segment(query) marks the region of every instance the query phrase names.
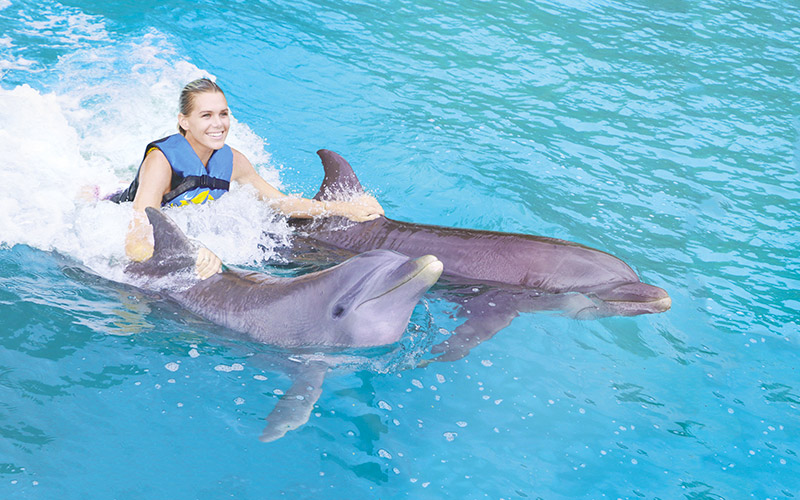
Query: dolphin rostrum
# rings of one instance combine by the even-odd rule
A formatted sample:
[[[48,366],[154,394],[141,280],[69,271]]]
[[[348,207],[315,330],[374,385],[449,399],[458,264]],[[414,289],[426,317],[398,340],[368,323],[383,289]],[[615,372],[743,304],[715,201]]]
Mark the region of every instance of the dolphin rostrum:
[[[297,230],[292,257],[302,259],[302,252],[326,251],[338,260],[356,253],[377,249],[393,250],[413,258],[428,254],[436,255],[444,265],[443,278],[452,283],[460,283],[468,290],[478,290],[474,285],[480,285],[480,296],[466,297],[457,293],[459,304],[473,302],[475,307],[463,307],[465,313],[477,309],[485,311],[481,318],[465,323],[460,330],[470,332],[468,341],[453,358],[466,354],[467,347],[488,338],[510,322],[519,312],[544,309],[562,308],[574,318],[591,318],[617,315],[628,316],[667,311],[671,305],[671,299],[665,290],[642,282],[630,266],[611,254],[569,241],[539,236],[407,223],[382,216],[370,221],[355,223],[339,217],[316,219],[292,219],[291,223]],[[336,153],[324,149],[318,151],[325,171],[325,178],[315,199],[322,200],[342,199],[363,193],[363,188],[348,162]],[[485,295],[485,284],[492,289]]]
[[[196,247],[165,214],[154,208],[147,208],[146,213],[153,228],[154,254],[149,260],[129,264],[125,269],[136,285],[166,295],[194,313],[215,323],[244,334],[256,341],[285,348],[302,347],[363,347],[396,343],[405,331],[413,310],[423,294],[436,282],[442,271],[442,263],[430,255],[412,259],[392,251],[380,250],[363,253],[329,269],[292,278],[284,278],[227,268],[206,280],[197,278],[194,270]],[[293,384],[271,412],[260,440],[268,443],[306,423],[322,389],[322,384],[329,367],[324,357],[304,362],[294,356],[280,364],[290,367]]]

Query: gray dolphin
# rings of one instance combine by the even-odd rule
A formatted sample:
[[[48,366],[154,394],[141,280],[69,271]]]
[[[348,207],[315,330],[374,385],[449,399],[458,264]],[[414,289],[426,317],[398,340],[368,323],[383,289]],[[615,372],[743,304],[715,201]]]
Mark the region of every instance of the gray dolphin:
[[[284,278],[228,268],[205,280],[198,279],[194,272],[196,247],[165,214],[155,208],[147,208],[146,213],[153,228],[155,252],[149,260],[128,264],[126,272],[138,286],[166,295],[187,309],[215,323],[244,334],[253,340],[280,347],[363,347],[390,344],[398,341],[405,331],[412,312],[421,297],[438,279],[442,271],[442,263],[430,255],[412,259],[392,251],[380,250],[363,253],[329,269],[293,278]],[[267,418],[267,423],[260,440],[273,441],[306,422],[322,390],[322,383],[329,367],[324,357],[307,361],[292,356],[285,363],[294,383]]]
[[[256,341],[282,347],[311,346],[342,347],[362,347],[395,343],[404,332],[413,309],[421,297],[438,279],[442,271],[442,264],[436,257],[429,255],[412,258],[390,251],[382,250],[366,252],[329,269],[293,278],[282,278],[260,273],[227,268],[206,280],[197,279],[194,273],[196,247],[164,213],[150,207],[145,211],[153,228],[155,246],[153,256],[146,261],[128,264],[126,270],[143,288],[156,288],[189,310],[215,323],[246,334]]]
[[[442,359],[455,359],[464,355],[470,347],[491,336],[509,323],[518,313],[544,309],[561,309],[571,316],[584,319],[618,315],[627,316],[662,312],[671,308],[671,299],[665,290],[642,282],[630,266],[611,254],[573,242],[540,236],[426,225],[397,221],[382,216],[371,221],[356,223],[338,217],[310,220],[292,219],[291,223],[298,230],[289,259],[300,260],[323,251],[331,260],[340,260],[356,253],[377,249],[388,249],[413,257],[434,253],[444,266],[443,277],[451,284],[461,285],[461,289],[448,294],[450,299],[462,305],[463,315],[471,317],[456,332],[461,334],[444,346],[436,346],[434,352],[450,349]],[[315,200],[344,199],[364,192],[349,162],[336,153],[324,149],[318,151],[325,171],[325,177]]]

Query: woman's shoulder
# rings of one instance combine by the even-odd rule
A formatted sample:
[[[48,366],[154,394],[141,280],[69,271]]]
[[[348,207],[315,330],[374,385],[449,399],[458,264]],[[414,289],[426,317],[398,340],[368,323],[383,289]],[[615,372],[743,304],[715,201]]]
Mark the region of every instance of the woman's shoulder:
[[[250,165],[250,162],[245,155],[235,148],[231,147],[231,153],[232,151],[234,165],[240,165],[244,166],[246,165]]]
[[[147,151],[144,159],[142,163],[142,168],[149,169],[157,169],[166,168],[171,169],[170,164],[165,154],[159,148],[152,148]]]

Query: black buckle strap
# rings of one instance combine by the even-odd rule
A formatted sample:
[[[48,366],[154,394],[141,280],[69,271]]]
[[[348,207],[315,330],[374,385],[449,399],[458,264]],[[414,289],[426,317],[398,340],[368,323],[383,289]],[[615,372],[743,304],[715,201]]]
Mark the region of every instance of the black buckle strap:
[[[180,183],[173,189],[164,195],[162,199],[162,205],[165,205],[186,192],[196,188],[203,188],[229,190],[230,182],[206,175],[200,176],[188,176],[182,179]]]

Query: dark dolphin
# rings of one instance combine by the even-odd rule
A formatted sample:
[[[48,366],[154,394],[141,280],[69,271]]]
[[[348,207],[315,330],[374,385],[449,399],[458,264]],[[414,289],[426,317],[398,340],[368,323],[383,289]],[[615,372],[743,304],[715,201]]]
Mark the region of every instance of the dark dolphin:
[[[348,223],[337,217],[312,220],[293,219],[293,223],[306,237],[333,247],[356,253],[377,249],[393,250],[413,258],[428,254],[436,255],[445,267],[442,275],[468,283],[479,282],[526,288],[554,294],[578,292],[609,303],[609,312],[619,315],[633,315],[666,311],[671,305],[670,297],[665,290],[642,282],[633,270],[624,262],[608,253],[569,241],[539,236],[417,224],[398,221],[383,217],[360,223]],[[331,200],[364,192],[349,162],[337,154],[325,149],[318,151],[325,170],[325,178],[315,200]]]
[[[153,228],[154,255],[146,261],[128,264],[126,271],[137,286],[168,296],[185,308],[215,323],[244,334],[253,340],[280,347],[363,347],[390,344],[398,341],[405,331],[413,310],[421,297],[439,278],[443,267],[435,257],[428,255],[412,259],[392,251],[380,250],[363,253],[329,269],[293,278],[285,278],[227,268],[206,280],[199,280],[194,272],[196,247],[165,214],[155,208],[147,208],[146,213]],[[301,356],[290,356],[283,362],[294,382],[267,418],[267,424],[260,440],[273,441],[305,423],[322,390],[322,383],[329,367],[323,356],[306,360]]]
[[[413,257],[434,254],[444,265],[443,278],[452,284],[461,285],[461,289],[448,295],[463,305],[463,314],[473,316],[459,330],[462,347],[455,349],[450,341],[451,358],[463,356],[469,347],[492,335],[505,326],[520,312],[547,309],[559,309],[574,317],[585,319],[617,315],[628,316],[667,311],[672,303],[666,290],[642,282],[629,265],[611,254],[569,241],[539,236],[457,228],[401,222],[381,216],[369,222],[355,223],[339,217],[316,219],[292,219],[291,223],[298,230],[289,259],[302,260],[323,252],[335,261],[357,253],[377,249],[391,250]],[[324,149],[317,152],[323,163],[325,177],[315,200],[344,199],[364,192],[361,184],[347,161],[336,153]]]

